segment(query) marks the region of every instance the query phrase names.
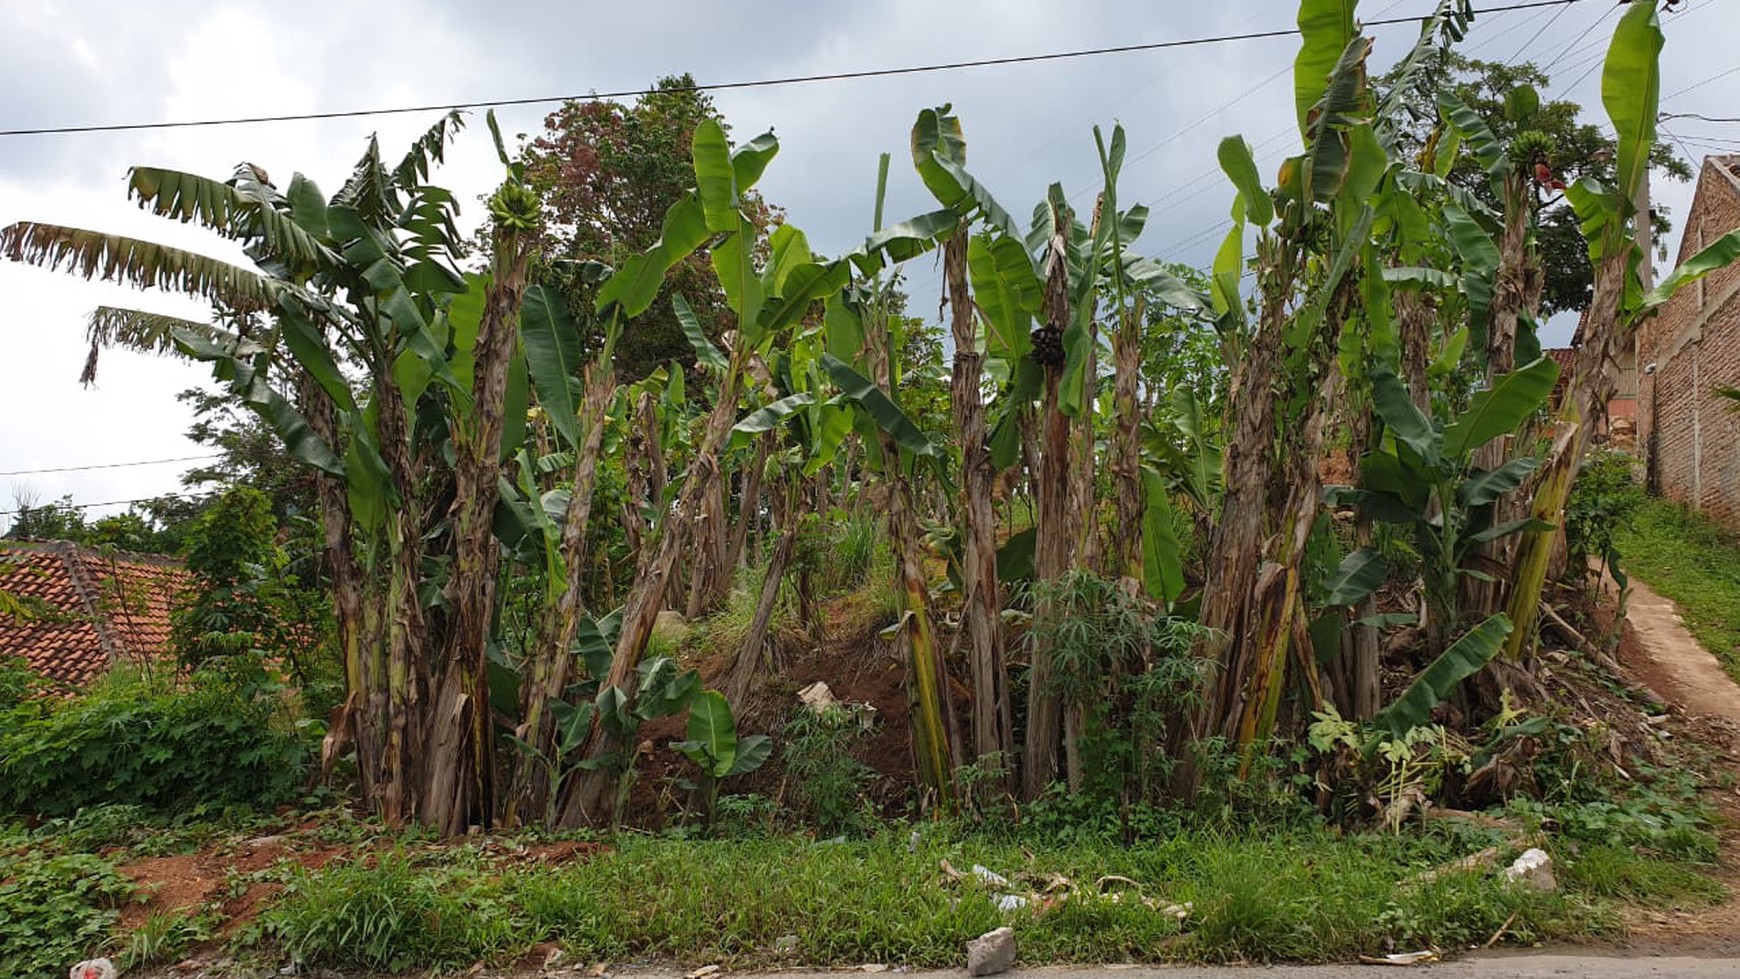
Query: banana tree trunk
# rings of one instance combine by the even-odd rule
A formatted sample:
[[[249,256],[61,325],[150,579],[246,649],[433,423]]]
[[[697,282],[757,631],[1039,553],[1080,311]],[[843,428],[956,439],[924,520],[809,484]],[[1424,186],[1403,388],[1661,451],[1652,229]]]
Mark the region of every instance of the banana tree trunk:
[[[1115,574],[1142,580],[1142,530],[1145,507],[1140,462],[1140,431],[1141,413],[1138,398],[1140,363],[1139,337],[1142,311],[1139,303],[1135,309],[1124,310],[1113,342],[1115,431],[1110,466],[1116,492],[1116,532],[1113,537],[1112,567]]]
[[[1038,446],[1039,458],[1035,477],[1038,512],[1036,524],[1035,579],[1042,582],[1056,581],[1072,567],[1078,538],[1078,512],[1071,507],[1071,421],[1061,406],[1062,363],[1047,363],[1040,413],[1042,428]],[[1021,792],[1026,800],[1037,799],[1059,774],[1059,754],[1064,704],[1053,683],[1054,657],[1052,650],[1035,642],[1031,650]],[[1067,269],[1061,238],[1067,229],[1054,229],[1054,242],[1046,286],[1047,327],[1061,337],[1069,322]],[[1056,612],[1045,602],[1034,610],[1035,620],[1044,621]]]
[[[1532,215],[1527,193],[1528,183],[1521,167],[1513,167],[1503,180],[1505,224],[1499,242],[1499,260],[1486,347],[1486,381],[1490,387],[1499,376],[1514,371],[1517,330],[1522,311],[1539,300],[1541,285],[1540,271],[1530,252],[1527,232]],[[1461,608],[1477,621],[1497,610],[1506,597],[1498,580],[1484,581],[1466,575],[1461,581]],[[1516,449],[1511,440],[1500,437],[1478,448],[1471,459],[1475,468],[1491,471],[1504,464]],[[1495,566],[1509,566],[1513,557],[1514,538],[1482,543],[1476,552]],[[1506,522],[1518,515],[1521,503],[1506,497],[1498,501],[1494,524]]]
[[[650,639],[677,560],[687,549],[703,506],[714,492],[720,478],[719,458],[736,417],[739,378],[743,365],[739,352],[734,351],[675,509],[656,525],[648,542],[657,555],[642,567],[624,605],[621,628],[608,674],[601,686],[619,688],[632,708],[636,671]],[[617,774],[601,768],[583,773],[562,816],[564,826],[609,823],[616,795]],[[597,757],[624,747],[595,718],[581,757]]]
[[[1636,324],[1620,321],[1619,309],[1623,294],[1629,248],[1612,248],[1596,270],[1594,294],[1583,325],[1583,343],[1577,348],[1554,442],[1548,455],[1531,506],[1531,515],[1558,527],[1563,522],[1565,506],[1592,431],[1612,395],[1616,384],[1607,367],[1635,340]],[[1521,536],[1512,567],[1512,589],[1507,611],[1514,627],[1506,641],[1504,661],[1519,664],[1533,646],[1541,596],[1547,576],[1557,530],[1530,531]]]
[[[1402,370],[1413,404],[1427,417],[1432,417],[1431,390],[1428,373],[1431,356],[1430,350],[1436,314],[1424,295],[1414,291],[1399,291],[1393,294],[1401,343]]]
[[[1233,371],[1227,401],[1232,408],[1224,462],[1224,491],[1219,519],[1213,529],[1204,563],[1205,579],[1200,623],[1212,632],[1207,652],[1222,664],[1194,730],[1199,738],[1220,732],[1235,714],[1244,676],[1238,668],[1241,657],[1254,644],[1259,624],[1252,605],[1253,587],[1263,566],[1267,519],[1273,507],[1274,442],[1284,306],[1273,297],[1288,290],[1275,290],[1265,305],[1263,320]]]
[[[424,550],[422,543],[425,528],[424,479],[426,467],[411,447],[404,397],[396,384],[389,380],[380,381],[378,432],[383,460],[399,497],[385,517],[383,535],[386,553],[383,620],[373,673],[384,681],[373,694],[382,707],[385,732],[377,807],[384,821],[395,827],[428,818],[428,810],[419,805],[426,789],[421,762],[427,756],[429,676],[427,670],[430,648],[429,624],[420,596]]]
[[[560,593],[543,611],[528,676],[520,691],[521,726],[516,735],[547,758],[555,758],[555,729],[548,721],[548,703],[561,698],[570,681],[574,659],[572,649],[585,606],[583,587],[588,570],[587,535],[597,483],[597,471],[608,407],[616,391],[615,373],[609,365],[595,361],[586,370],[579,422],[581,435],[559,546],[564,574]],[[539,765],[524,763],[508,802],[503,821],[514,826],[519,812],[544,813],[552,787],[547,772]]]
[[[461,835],[474,825],[489,827],[493,818],[496,768],[486,660],[496,602],[501,553],[492,528],[499,492],[508,372],[518,343],[518,321],[531,253],[529,242],[516,232],[498,232],[494,244],[495,263],[474,352],[475,361],[471,412],[455,418],[453,426],[455,497],[449,513],[452,525],[452,561],[445,593],[449,608],[442,651],[435,669],[431,715],[424,742],[434,749],[424,789],[422,821],[445,836]]]
[[[759,540],[760,516],[762,489],[772,433],[764,433],[757,439],[756,450],[751,467],[740,474],[741,484],[738,507],[738,518],[732,531],[724,565],[728,569],[726,594],[728,594],[730,575],[751,563],[751,530],[756,531],[756,539]]]
[[[969,664],[973,688],[972,725],[974,758],[1000,781],[1006,781],[1013,747],[1011,704],[1008,697],[1001,624],[1002,602],[996,560],[996,523],[993,494],[998,475],[989,450],[982,392],[982,365],[976,316],[967,283],[967,236],[963,227],[945,244],[944,261],[955,349],[950,400],[962,454],[961,509],[965,529],[962,555],[963,625],[970,648]]]
[[[777,539],[767,564],[755,612],[734,664],[726,693],[727,699],[741,711],[752,688],[761,664],[768,660],[764,654],[766,639],[784,575],[793,555],[801,522],[797,512],[798,484],[793,480],[785,497],[775,496],[775,520],[779,527]]]
[[[1276,555],[1264,565],[1250,594],[1258,627],[1249,649],[1236,657],[1233,676],[1245,678],[1239,702],[1227,715],[1221,732],[1241,749],[1240,778],[1245,777],[1256,754],[1272,735],[1286,683],[1286,667],[1291,654],[1313,668],[1306,672],[1309,689],[1318,690],[1313,661],[1301,644],[1308,641],[1304,620],[1302,558],[1318,512],[1321,485],[1318,471],[1326,404],[1335,379],[1327,377],[1318,392],[1303,429],[1301,443],[1289,455],[1285,474],[1287,503],[1279,526],[1282,532]]]
[[[342,653],[347,698],[334,714],[321,749],[321,771],[327,776],[347,745],[355,748],[360,791],[364,799],[375,799],[382,749],[380,734],[381,715],[369,701],[376,682],[369,653],[376,645],[365,606],[366,578],[354,547],[352,516],[344,482],[321,471],[314,476],[328,571],[332,581],[337,636]],[[298,388],[302,408],[314,433],[327,445],[339,445],[336,408],[324,390],[305,371],[299,373]]]
[[[890,480],[887,505],[889,529],[897,566],[902,612],[897,641],[905,649],[908,668],[908,696],[913,729],[913,747],[919,783],[937,805],[946,808],[952,800],[954,760],[957,756],[947,676],[942,651],[937,643],[930,604],[929,583],[923,564],[924,554],[909,484],[903,476]],[[885,458],[898,460],[898,446],[891,437],[883,436]]]

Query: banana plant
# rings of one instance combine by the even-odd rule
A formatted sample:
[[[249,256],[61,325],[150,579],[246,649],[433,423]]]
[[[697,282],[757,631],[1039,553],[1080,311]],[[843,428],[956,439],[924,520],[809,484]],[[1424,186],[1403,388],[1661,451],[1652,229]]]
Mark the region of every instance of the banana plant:
[[[636,316],[651,304],[668,269],[706,243],[712,266],[735,320],[735,330],[713,405],[673,508],[653,529],[645,544],[649,556],[640,567],[624,608],[621,631],[604,686],[620,689],[631,703],[630,681],[650,638],[680,556],[687,550],[704,507],[719,487],[721,458],[734,423],[747,365],[799,321],[816,300],[839,290],[850,276],[844,261],[818,262],[801,232],[789,227],[772,237],[769,260],[759,268],[755,256],[760,230],[741,210],[742,195],[753,187],[777,152],[778,144],[770,132],[733,149],[718,121],[704,120],[696,129],[692,148],[697,187],[668,209],[660,242],[628,260],[597,292],[598,316]],[[610,781],[591,772],[582,779],[562,819],[572,824],[602,819],[609,800]],[[621,748],[615,733],[596,725],[586,747],[590,754],[608,754]]]
[[[718,691],[706,690],[696,695],[689,703],[686,740],[671,742],[671,747],[680,752],[700,769],[702,777],[701,787],[707,822],[711,824],[716,809],[719,784],[724,779],[752,772],[764,765],[771,755],[772,743],[766,735],[739,736],[727,698]]]
[[[1604,62],[1601,87],[1603,105],[1618,136],[1614,187],[1584,177],[1566,190],[1587,241],[1595,276],[1594,288],[1546,461],[1531,506],[1531,514],[1547,526],[1562,523],[1564,509],[1595,423],[1613,393],[1615,381],[1607,367],[1635,342],[1636,328],[1679,289],[1740,258],[1740,231],[1731,231],[1702,249],[1646,292],[1638,274],[1643,259],[1632,229],[1642,219],[1635,204],[1646,178],[1659,109],[1660,81],[1659,55],[1665,41],[1654,2],[1630,4],[1618,21]],[[1539,530],[1525,535],[1515,554],[1508,614],[1517,627],[1506,640],[1505,659],[1519,662],[1533,644],[1540,600],[1553,551],[1552,531]]]
[[[494,257],[488,273],[466,277],[453,268],[460,247],[453,195],[427,180],[460,122],[457,114],[445,117],[391,167],[374,140],[331,200],[299,173],[281,193],[257,167],[242,165],[228,182],[154,168],[135,168],[129,175],[130,194],[156,215],[202,225],[241,244],[254,269],[118,236],[29,223],[6,228],[0,246],[14,259],[195,295],[213,302],[227,328],[112,313],[102,323],[107,337],[139,341],[167,328],[182,353],[212,363],[215,377],[278,433],[293,457],[314,469],[334,581],[335,604],[349,696],[323,750],[329,762],[354,744],[364,795],[384,818],[396,824],[415,820],[449,834],[492,822],[494,768],[485,660],[499,553],[491,536],[502,462],[518,446],[525,421],[526,373],[515,330],[537,204],[512,165],[490,204]]]
[[[995,776],[1007,778],[1013,753],[1012,707],[1007,686],[1002,624],[1003,600],[997,565],[997,532],[993,493],[1000,471],[991,452],[983,391],[987,347],[995,346],[1004,358],[1017,358],[1039,295],[1037,273],[1014,229],[1013,219],[966,169],[966,143],[959,119],[947,107],[921,112],[911,131],[913,165],[937,201],[957,214],[957,224],[943,244],[943,263],[954,350],[950,403],[960,451],[960,493],[962,625],[969,648],[968,661],[973,690],[971,727],[974,757]],[[975,306],[968,279],[976,278],[982,304]],[[987,227],[979,236],[970,231],[974,220]],[[981,338],[981,321],[988,333]]]
[[[1306,0],[1300,6],[1301,49],[1294,68],[1302,152],[1282,163],[1273,195],[1263,186],[1244,140],[1230,137],[1221,144],[1220,160],[1235,188],[1232,227],[1216,257],[1210,281],[1215,312],[1234,366],[1222,501],[1205,562],[1206,581],[1200,622],[1213,634],[1222,677],[1198,720],[1198,735],[1218,734],[1239,745],[1245,766],[1273,729],[1290,659],[1296,659],[1314,699],[1321,696],[1315,660],[1294,643],[1305,613],[1300,563],[1318,507],[1317,469],[1329,392],[1333,389],[1342,326],[1359,309],[1373,224],[1375,191],[1394,167],[1371,122],[1375,100],[1365,76],[1372,41],[1356,32],[1351,5],[1329,0]],[[1244,237],[1253,224],[1257,229],[1256,323],[1247,323],[1240,281],[1245,270]],[[1276,433],[1285,433],[1285,451],[1275,452]]]
[[[1374,520],[1406,527],[1422,560],[1428,631],[1436,649],[1443,649],[1461,623],[1460,586],[1465,578],[1491,580],[1505,568],[1477,560],[1481,544],[1544,528],[1535,517],[1497,522],[1498,501],[1522,486],[1540,461],[1530,456],[1519,456],[1489,471],[1473,462],[1483,447],[1517,431],[1545,405],[1560,374],[1556,361],[1544,357],[1499,378],[1493,386],[1475,393],[1464,413],[1441,425],[1418,410],[1403,382],[1385,369],[1373,374],[1374,408],[1388,429],[1383,443],[1360,460],[1360,489],[1344,489],[1331,498],[1358,503]],[[1387,576],[1383,555],[1368,545],[1348,554],[1329,583],[1328,605],[1354,605],[1363,601]]]

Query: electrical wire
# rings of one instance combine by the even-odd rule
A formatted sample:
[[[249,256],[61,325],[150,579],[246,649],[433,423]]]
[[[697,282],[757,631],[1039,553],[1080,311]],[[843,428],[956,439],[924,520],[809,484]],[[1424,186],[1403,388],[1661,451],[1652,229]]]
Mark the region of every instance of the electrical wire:
[[[160,494],[150,497],[122,500],[82,503],[56,502],[0,512],[0,516],[14,516],[26,513],[57,509],[86,509],[99,507],[148,503],[167,498],[186,499],[203,499],[203,494],[173,493]]]
[[[205,461],[221,458],[216,454],[127,462],[96,464],[38,469],[29,469],[0,472],[1,477],[73,472],[145,466],[194,461]]]
[[[697,90],[714,92],[882,77],[889,77],[988,67],[1036,63],[1290,36],[1299,33],[1297,28],[1271,30],[1075,50],[911,66],[727,82],[696,86]],[[140,123],[94,124],[0,130],[0,137],[32,136],[171,129],[322,120],[404,114],[638,97],[654,93],[646,88],[600,93],[534,97],[321,112]],[[1476,15],[1501,13],[1572,5],[1582,0],[1531,0],[1474,11]],[[1424,17],[1378,18],[1363,24],[1368,27],[1420,22]]]

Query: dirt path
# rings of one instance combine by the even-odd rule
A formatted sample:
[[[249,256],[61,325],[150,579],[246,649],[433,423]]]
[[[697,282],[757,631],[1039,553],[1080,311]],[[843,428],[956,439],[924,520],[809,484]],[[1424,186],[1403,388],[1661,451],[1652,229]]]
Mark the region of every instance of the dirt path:
[[[1635,641],[1628,645],[1635,655],[1621,664],[1636,672],[1650,689],[1687,715],[1714,717],[1740,724],[1740,687],[1724,672],[1715,657],[1702,647],[1686,628],[1675,604],[1633,577],[1626,627],[1633,634]]]
[[[1668,705],[1675,716],[1674,735],[1691,740],[1712,753],[1711,768],[1740,776],[1740,687],[1723,671],[1715,657],[1700,645],[1685,626],[1675,604],[1634,578],[1618,658],[1630,681],[1643,686]],[[1719,813],[1721,844],[1715,876],[1730,889],[1729,901],[1715,907],[1685,910],[1638,911],[1630,922],[1627,945],[1639,952],[1662,954],[1740,955],[1740,797],[1732,786],[1711,779],[1702,795]],[[1607,580],[1609,598],[1617,597],[1616,587]]]

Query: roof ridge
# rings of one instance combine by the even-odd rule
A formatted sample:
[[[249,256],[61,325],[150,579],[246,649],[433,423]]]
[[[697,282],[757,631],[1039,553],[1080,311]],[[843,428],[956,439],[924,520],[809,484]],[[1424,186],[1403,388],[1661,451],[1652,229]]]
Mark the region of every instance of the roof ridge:
[[[123,563],[142,564],[177,569],[185,569],[185,562],[180,558],[169,555],[141,553],[114,548],[90,547],[63,540],[0,540],[0,551],[13,550],[53,553],[64,553],[69,549],[82,558],[116,561]]]
[[[52,550],[60,557],[81,603],[84,607],[90,623],[102,650],[111,663],[119,662],[122,654],[122,648],[93,581],[85,564],[85,557],[78,545],[60,540]]]

